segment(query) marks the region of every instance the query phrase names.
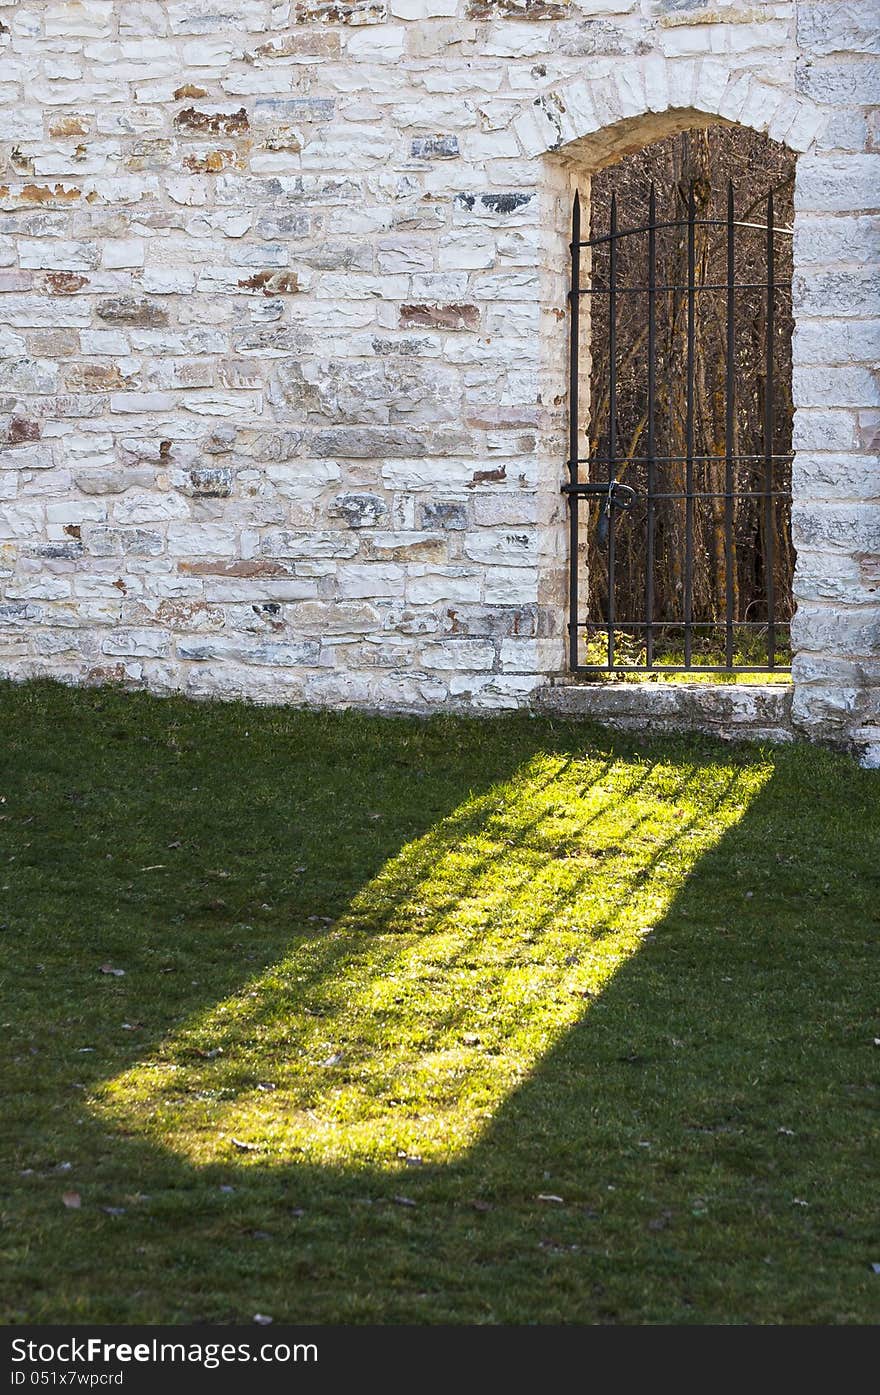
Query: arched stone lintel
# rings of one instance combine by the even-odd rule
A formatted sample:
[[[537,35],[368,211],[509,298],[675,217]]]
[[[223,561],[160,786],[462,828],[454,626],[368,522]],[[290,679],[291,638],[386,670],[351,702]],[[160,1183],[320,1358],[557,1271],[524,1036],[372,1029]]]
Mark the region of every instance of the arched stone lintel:
[[[762,133],[800,153],[811,148],[828,116],[826,110],[784,88],[715,60],[671,60],[654,57],[622,64],[603,76],[579,78],[542,95],[513,123],[525,153],[531,157],[555,153],[597,170],[632,149],[692,125],[706,125],[719,122],[742,125]]]

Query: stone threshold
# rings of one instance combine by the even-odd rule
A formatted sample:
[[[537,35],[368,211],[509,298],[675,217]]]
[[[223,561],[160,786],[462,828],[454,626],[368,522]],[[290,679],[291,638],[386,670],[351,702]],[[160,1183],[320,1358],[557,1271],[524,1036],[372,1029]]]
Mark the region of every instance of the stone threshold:
[[[531,701],[535,710],[544,714],[584,718],[622,730],[695,731],[730,740],[791,741],[795,734],[791,721],[792,689],[790,684],[736,684],[675,682],[671,683],[583,682],[572,676],[556,677],[535,692]]]

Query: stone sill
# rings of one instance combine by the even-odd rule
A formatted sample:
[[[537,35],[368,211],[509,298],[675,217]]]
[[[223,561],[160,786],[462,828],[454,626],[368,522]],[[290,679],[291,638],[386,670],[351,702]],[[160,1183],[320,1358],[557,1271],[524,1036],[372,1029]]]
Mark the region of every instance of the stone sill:
[[[699,731],[726,739],[789,741],[795,736],[791,722],[792,685],[788,684],[755,684],[582,682],[573,677],[554,680],[533,695],[533,706],[538,712],[593,720],[618,729],[649,729],[653,731]]]

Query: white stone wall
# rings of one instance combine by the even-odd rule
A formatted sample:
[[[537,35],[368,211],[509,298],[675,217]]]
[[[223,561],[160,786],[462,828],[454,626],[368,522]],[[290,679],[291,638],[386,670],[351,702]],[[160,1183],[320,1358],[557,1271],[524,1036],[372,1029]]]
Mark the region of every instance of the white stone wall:
[[[566,530],[563,503],[568,219],[572,186],[614,155],[696,119],[740,120],[803,152],[798,162],[795,303],[797,604],[794,718],[822,735],[876,743],[880,716],[880,490],[876,452],[878,304],[878,11],[874,0],[300,0],[71,0],[0,2],[0,612],[0,670],[267,699],[424,710],[448,703],[490,708],[526,704],[564,665]]]

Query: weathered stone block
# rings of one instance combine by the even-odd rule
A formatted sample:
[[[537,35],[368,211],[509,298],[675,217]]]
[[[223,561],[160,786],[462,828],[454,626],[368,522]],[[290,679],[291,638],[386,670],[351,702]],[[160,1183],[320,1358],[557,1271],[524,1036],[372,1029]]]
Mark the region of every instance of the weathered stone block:
[[[880,53],[880,18],[872,0],[821,0],[821,3],[799,4],[796,9],[798,43],[808,53],[818,55],[841,53]]]
[[[97,316],[106,323],[146,327],[160,327],[168,324],[168,311],[150,301],[133,296],[110,297],[97,305]]]
[[[454,135],[420,136],[412,138],[410,145],[410,154],[412,158],[423,160],[448,159],[458,157],[460,153],[458,137]]]
[[[459,673],[491,670],[496,660],[495,645],[488,641],[464,638],[449,638],[440,643],[422,644],[419,655],[421,665],[428,669],[450,670]]]
[[[426,327],[449,330],[477,329],[480,322],[480,310],[476,305],[470,304],[405,304],[401,306],[399,322],[401,328]]]
[[[468,512],[466,503],[432,501],[419,505],[419,518],[421,528],[429,530],[441,530],[464,531],[468,526]]]
[[[115,631],[104,638],[101,644],[101,652],[110,656],[152,658],[163,658],[169,654],[171,647],[170,637],[162,630],[143,630]]]
[[[325,532],[280,530],[269,532],[260,540],[259,555],[289,559],[349,558],[357,554],[358,542],[347,531]]]
[[[190,509],[185,499],[176,493],[160,493],[136,488],[113,504],[113,515],[117,523],[123,526],[127,525],[171,521],[189,517]]]
[[[337,495],[333,502],[330,512],[343,518],[350,528],[356,529],[365,528],[373,528],[381,524],[388,514],[387,502],[380,496],[375,494],[346,493]]]

